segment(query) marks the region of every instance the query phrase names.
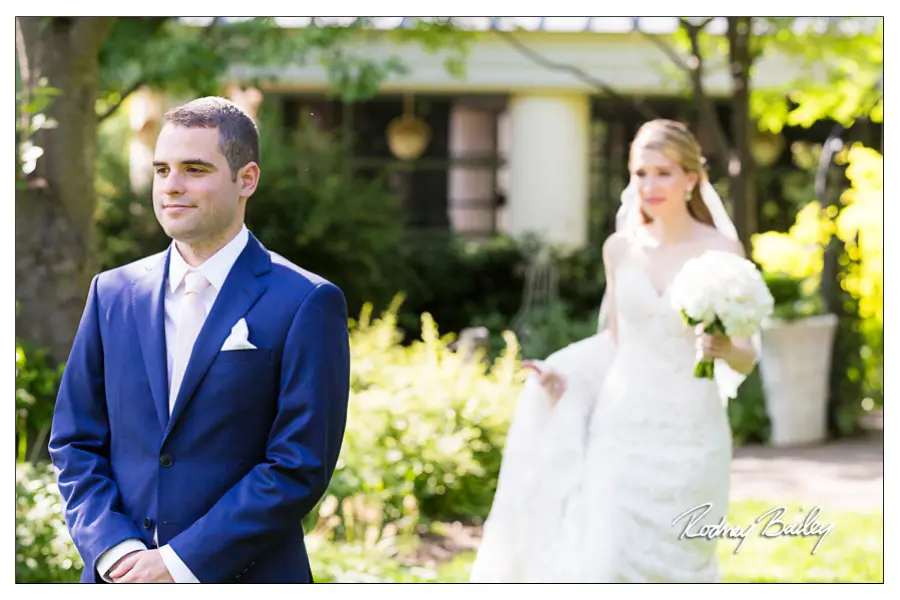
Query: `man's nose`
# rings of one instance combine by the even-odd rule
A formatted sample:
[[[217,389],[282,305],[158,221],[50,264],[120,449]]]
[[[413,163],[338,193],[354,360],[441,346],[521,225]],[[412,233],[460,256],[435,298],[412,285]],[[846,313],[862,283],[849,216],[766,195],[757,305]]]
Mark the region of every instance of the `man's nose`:
[[[177,196],[183,194],[184,190],[183,178],[179,174],[170,173],[164,180],[162,183],[162,192],[167,195],[172,196]]]

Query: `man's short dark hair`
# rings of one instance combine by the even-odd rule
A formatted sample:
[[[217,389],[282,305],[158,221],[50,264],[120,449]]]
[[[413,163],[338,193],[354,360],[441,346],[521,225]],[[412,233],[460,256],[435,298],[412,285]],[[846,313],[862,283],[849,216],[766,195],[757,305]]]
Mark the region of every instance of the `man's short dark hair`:
[[[165,115],[163,122],[190,128],[218,128],[221,153],[226,157],[233,178],[236,178],[237,171],[251,161],[260,164],[259,136],[256,124],[250,116],[233,102],[221,97],[202,97],[168,111]]]

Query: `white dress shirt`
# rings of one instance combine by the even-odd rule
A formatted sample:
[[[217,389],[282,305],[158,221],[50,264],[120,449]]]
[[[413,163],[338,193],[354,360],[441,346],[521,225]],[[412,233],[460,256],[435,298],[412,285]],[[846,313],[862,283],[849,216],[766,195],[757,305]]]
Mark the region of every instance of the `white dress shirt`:
[[[167,376],[170,389],[171,387],[174,358],[173,350],[177,338],[179,314],[185,294],[184,277],[190,269],[203,273],[210,285],[203,293],[204,304],[208,315],[232,267],[246,246],[249,239],[249,233],[245,225],[234,238],[214,255],[197,267],[192,267],[184,260],[173,241],[171,249],[164,303],[167,356]],[[105,581],[112,582],[108,575],[110,568],[123,556],[135,550],[146,550],[144,543],[136,539],[129,539],[115,546],[100,557],[97,562],[97,570]],[[169,572],[176,583],[200,583],[170,546],[166,545],[159,548],[161,556]],[[170,390],[170,398],[177,397],[178,390]],[[154,532],[154,541],[158,533]],[[168,404],[173,407],[174,402]]]

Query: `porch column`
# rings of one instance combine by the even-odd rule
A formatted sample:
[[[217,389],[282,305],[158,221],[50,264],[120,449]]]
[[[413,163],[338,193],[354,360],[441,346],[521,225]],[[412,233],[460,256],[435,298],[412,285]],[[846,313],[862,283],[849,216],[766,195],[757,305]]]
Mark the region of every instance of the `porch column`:
[[[590,111],[588,96],[584,94],[523,94],[512,95],[509,104],[510,123],[509,176],[509,231],[516,236],[535,232],[547,243],[572,249],[582,247],[588,243],[589,147]]]

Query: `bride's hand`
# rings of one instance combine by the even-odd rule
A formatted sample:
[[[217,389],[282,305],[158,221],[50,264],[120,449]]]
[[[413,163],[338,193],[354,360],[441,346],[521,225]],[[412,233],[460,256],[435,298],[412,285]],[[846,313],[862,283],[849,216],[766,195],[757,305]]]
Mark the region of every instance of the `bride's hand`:
[[[726,360],[730,357],[733,347],[732,340],[726,335],[721,333],[705,334],[702,323],[694,330],[697,335],[696,347],[702,354],[705,358],[720,359]]]
[[[547,371],[540,375],[540,382],[542,386],[547,393],[553,403],[556,404],[564,394],[566,390],[566,381],[563,375],[555,371]]]
[[[538,375],[540,384],[550,398],[553,404],[556,404],[564,394],[566,390],[566,379],[562,374],[547,367],[542,363],[535,361],[525,361],[524,366],[533,370]]]

